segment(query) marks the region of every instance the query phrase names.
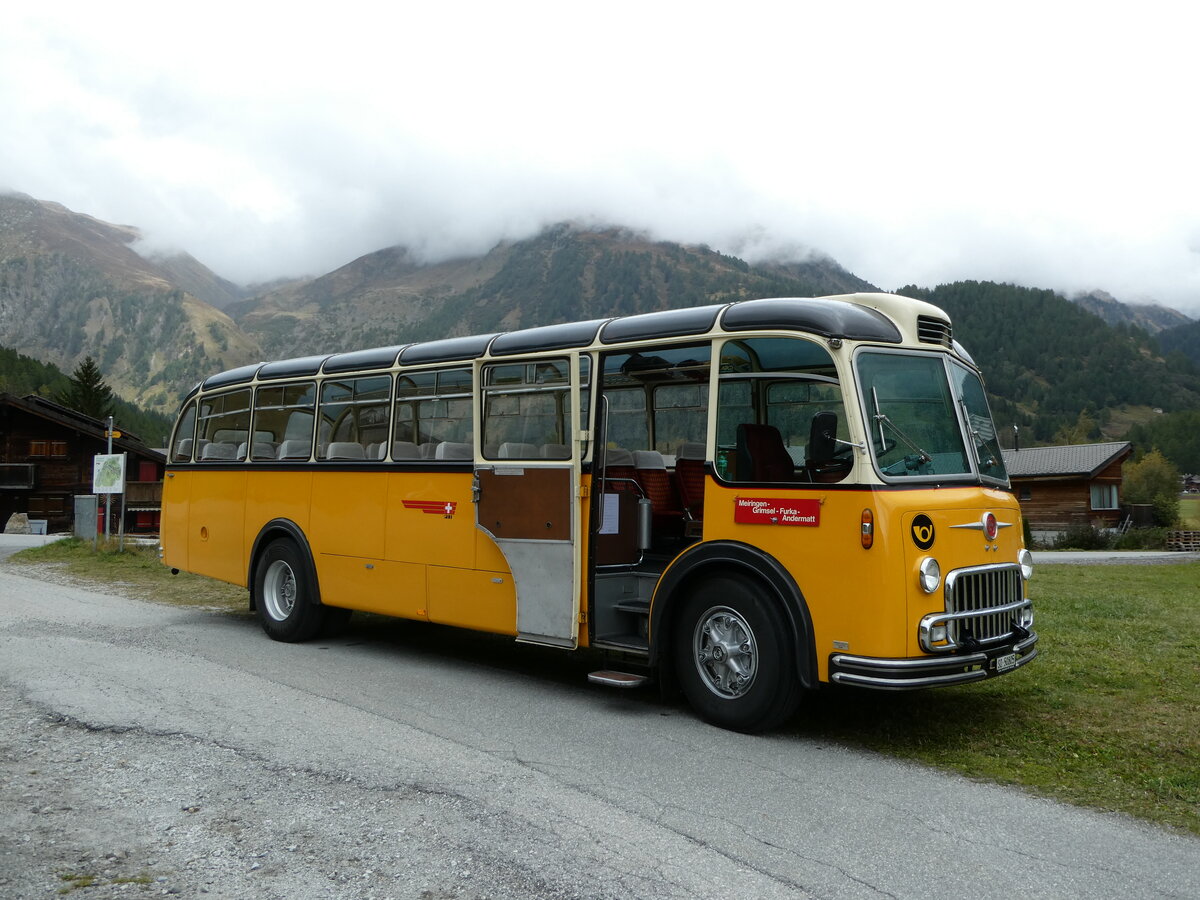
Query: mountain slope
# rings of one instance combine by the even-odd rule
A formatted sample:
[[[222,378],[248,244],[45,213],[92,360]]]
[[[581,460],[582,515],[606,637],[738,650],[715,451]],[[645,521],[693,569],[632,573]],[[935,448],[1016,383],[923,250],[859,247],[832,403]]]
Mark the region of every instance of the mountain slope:
[[[1131,304],[1123,303],[1104,291],[1093,291],[1071,297],[1071,301],[1098,316],[1110,325],[1116,326],[1121,324],[1134,325],[1151,334],[1156,334],[1164,330],[1192,322],[1189,317],[1176,310],[1154,304]]]
[[[323,352],[501,330],[763,296],[830,294],[875,289],[829,260],[755,266],[708,249],[650,240],[623,229],[587,230],[564,224],[555,226],[528,240],[501,243],[485,256],[426,265],[416,262],[400,247],[368,254],[319,279],[278,289],[228,308],[238,324],[256,339],[270,356]]]
[[[899,292],[937,304],[951,314],[957,339],[970,351],[983,370],[993,399],[993,414],[1002,427],[1015,423],[1031,428],[1036,441],[1049,442],[1059,430],[1075,424],[1085,412],[1097,425],[1094,434],[1075,436],[1080,440],[1100,437],[1104,426],[1120,412],[1132,420],[1149,416],[1152,409],[1176,410],[1200,407],[1200,377],[1167,364],[1152,337],[1129,325],[1110,327],[1102,319],[1053,292],[986,282],[967,281],[926,289],[909,286]],[[1129,415],[1130,407],[1144,411]]]
[[[113,390],[127,399],[164,411],[173,409],[181,392],[194,384],[197,374],[240,364],[260,356],[258,349],[233,323],[229,317],[193,294],[193,290],[216,297],[231,296],[223,282],[192,258],[182,255],[156,262],[142,257],[133,249],[141,234],[134,228],[106,223],[21,194],[0,195],[0,344],[71,371],[83,355],[93,355]]]

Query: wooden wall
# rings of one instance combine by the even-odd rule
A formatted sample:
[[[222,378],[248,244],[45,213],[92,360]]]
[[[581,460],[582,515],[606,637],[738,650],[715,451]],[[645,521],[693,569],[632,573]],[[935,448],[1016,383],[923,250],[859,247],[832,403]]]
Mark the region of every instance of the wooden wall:
[[[1012,483],[1018,497],[1023,515],[1034,531],[1062,531],[1073,525],[1090,524],[1095,527],[1110,528],[1119,524],[1121,517],[1120,509],[1091,510],[1091,484],[1118,484],[1118,504],[1120,503],[1121,463],[1117,462],[1094,479],[1079,478],[1063,479],[1012,478]],[[1115,470],[1115,477],[1107,474]]]

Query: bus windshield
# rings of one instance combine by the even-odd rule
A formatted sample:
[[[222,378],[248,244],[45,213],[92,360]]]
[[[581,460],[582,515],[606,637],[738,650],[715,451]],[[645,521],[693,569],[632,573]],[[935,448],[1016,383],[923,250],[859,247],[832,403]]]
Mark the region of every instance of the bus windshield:
[[[978,441],[995,443],[995,434],[978,379],[967,369],[957,372],[953,389],[942,356],[866,351],[859,356],[857,365],[875,462],[881,474],[888,477],[971,477],[974,473],[973,460],[966,448],[958,411],[961,407],[971,420],[982,419],[974,430]],[[980,466],[990,478],[1004,478],[998,447],[993,451],[980,449],[977,457],[988,461],[987,467]]]

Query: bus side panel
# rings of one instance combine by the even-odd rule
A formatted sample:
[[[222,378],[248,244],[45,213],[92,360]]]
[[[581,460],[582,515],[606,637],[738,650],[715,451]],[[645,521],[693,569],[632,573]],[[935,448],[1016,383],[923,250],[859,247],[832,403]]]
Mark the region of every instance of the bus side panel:
[[[416,564],[401,563],[358,557],[318,554],[316,561],[323,604],[392,616],[421,619],[426,618],[426,568]]]
[[[248,477],[245,528],[247,547],[251,547],[265,524],[273,519],[285,519],[293,522],[308,536],[309,528],[313,474],[309,471],[252,471]]]
[[[356,471],[315,471],[312,480],[312,508],[322,512],[313,517],[307,530],[314,555],[331,554],[341,556],[384,559],[385,527],[387,508],[387,473],[360,470]]]
[[[215,578],[246,587],[246,545],[244,527],[248,473],[244,471],[196,470],[189,473],[191,482],[187,548],[189,571]]]
[[[819,679],[828,681],[828,656],[836,650],[872,656],[903,656],[906,649],[906,593],[896,580],[904,556],[897,536],[876,531],[874,548],[866,551],[861,544],[861,512],[876,501],[873,492],[743,486],[728,489],[710,480],[705,491],[704,540],[736,540],[759,548],[786,566],[804,597],[813,625]],[[803,525],[735,521],[738,497],[744,500],[817,501],[817,524]]]
[[[160,525],[160,542],[162,549],[162,561],[166,566],[189,572],[187,547],[188,517],[192,473],[186,470],[169,471],[164,480]]]
[[[429,615],[430,621],[508,635],[516,635],[516,594],[513,579],[508,573],[477,571],[445,567],[431,566],[427,568],[429,587]]]
[[[477,569],[476,550],[475,508],[472,499],[472,475],[471,471],[453,472],[434,472],[413,471],[388,473],[386,491],[381,484],[377,486],[379,498],[386,498],[386,524],[379,533],[385,538],[379,555],[388,560],[465,569]],[[501,561],[501,571],[506,571]]]

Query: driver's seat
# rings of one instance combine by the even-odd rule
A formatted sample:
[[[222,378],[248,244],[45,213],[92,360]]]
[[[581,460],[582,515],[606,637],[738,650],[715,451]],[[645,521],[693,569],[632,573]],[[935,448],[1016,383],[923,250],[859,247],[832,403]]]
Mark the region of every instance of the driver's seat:
[[[737,425],[736,440],[736,474],[739,481],[766,482],[795,482],[795,466],[778,429],[771,425],[747,423]]]
[[[838,458],[836,436],[838,423],[836,412],[825,410],[815,414],[811,422],[809,439],[806,449],[805,467],[810,481],[828,483],[842,480],[853,464],[853,458]]]

